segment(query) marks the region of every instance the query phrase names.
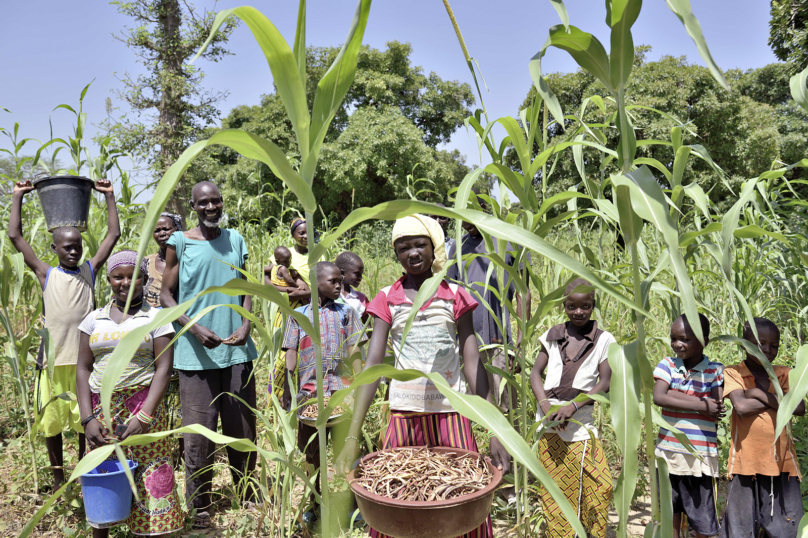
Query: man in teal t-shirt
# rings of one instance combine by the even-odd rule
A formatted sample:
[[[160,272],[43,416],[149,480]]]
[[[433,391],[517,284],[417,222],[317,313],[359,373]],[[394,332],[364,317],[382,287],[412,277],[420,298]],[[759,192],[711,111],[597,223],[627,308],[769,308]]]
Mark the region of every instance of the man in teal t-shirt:
[[[224,393],[234,394],[252,407],[256,407],[256,392],[252,362],[258,355],[250,334],[250,322],[228,306],[219,306],[206,314],[176,341],[174,353],[174,367],[179,373],[183,425],[200,424],[215,432],[221,414],[222,434],[232,437],[256,440],[256,421],[254,413],[237,399]],[[233,267],[244,269],[248,254],[244,240],[237,231],[218,227],[223,214],[223,198],[215,184],[205,181],[195,185],[192,191],[191,207],[197,214],[200,225],[186,232],[174,232],[167,244],[161,301],[163,307],[170,307],[188,300],[211,286],[222,286],[232,279],[244,277]],[[211,504],[210,496],[215,444],[202,435],[185,434],[186,494],[188,506],[197,509],[196,527],[209,527],[210,519],[206,510]],[[203,309],[212,305],[238,305],[251,312],[251,296],[230,296],[217,292],[200,297],[175,324],[178,331]],[[256,455],[227,448],[228,457],[234,484],[240,483],[243,477],[255,469]],[[243,500],[250,501],[254,497],[251,490]]]

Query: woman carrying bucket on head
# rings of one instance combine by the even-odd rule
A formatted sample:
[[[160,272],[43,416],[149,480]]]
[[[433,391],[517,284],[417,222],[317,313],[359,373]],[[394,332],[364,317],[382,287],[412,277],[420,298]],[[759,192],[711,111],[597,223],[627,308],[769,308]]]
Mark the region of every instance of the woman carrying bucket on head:
[[[391,336],[397,369],[415,369],[424,372],[440,372],[455,391],[465,394],[467,382],[471,393],[493,402],[474,333],[472,312],[478,303],[463,288],[444,280],[439,285],[435,294],[420,310],[403,345],[402,341],[403,331],[417,293],[426,280],[442,269],[446,261],[443,230],[435,220],[423,215],[414,215],[397,220],[393,228],[392,242],[396,256],[406,274],[392,285],[382,289],[366,309],[374,318],[374,329],[369,346],[365,369],[382,363]],[[458,413],[430,379],[421,378],[407,382],[392,381],[389,388],[391,414],[383,449],[411,446],[438,446],[478,451],[470,421]],[[362,425],[378,386],[377,382],[359,388],[349,434],[346,438],[345,446],[336,463],[338,472],[345,473],[357,456]],[[507,473],[509,466],[509,455],[497,438],[493,436],[490,441],[493,462]],[[490,538],[493,534],[490,516],[481,526],[463,535],[467,538]],[[370,535],[375,538],[384,537],[372,528]]]
[[[155,329],[146,335],[115,386],[111,401],[112,423],[119,436],[106,429],[100,398],[102,378],[110,357],[124,335],[152,321],[159,310],[148,305],[143,299],[143,282],[148,279],[147,262],[143,260],[139,277],[133,280],[137,252],[126,250],[112,254],[107,265],[107,277],[113,292],[113,300],[104,307],[91,312],[78,327],[81,332],[77,372],[77,398],[90,450],[104,444],[114,436],[122,440],[129,436],[165,430],[168,419],[164,398],[172,372],[173,350],[168,345],[175,332],[169,323]],[[184,516],[175,487],[170,442],[167,438],[145,445],[128,447],[128,456],[138,464],[133,473],[140,500],[133,500],[131,513],[125,522],[132,534],[153,536],[173,533],[183,528]],[[95,538],[107,537],[111,524],[99,524],[89,520]],[[131,306],[124,310],[131,287],[132,291]]]

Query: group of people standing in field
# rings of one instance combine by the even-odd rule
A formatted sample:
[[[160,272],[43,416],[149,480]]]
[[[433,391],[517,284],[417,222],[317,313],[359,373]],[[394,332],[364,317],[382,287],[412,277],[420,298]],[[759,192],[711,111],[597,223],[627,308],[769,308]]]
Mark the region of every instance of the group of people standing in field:
[[[139,263],[135,251],[113,251],[120,232],[112,185],[100,179],[95,186],[107,199],[109,229],[95,256],[82,265],[82,236],[76,228],[54,229],[52,249],[60,264],[53,268],[39,259],[22,235],[21,211],[22,197],[34,187],[24,181],[14,188],[9,237],[38,278],[43,290],[42,319],[54,345],[52,351],[40,350],[35,393],[57,489],[65,481],[61,432],[68,426],[79,433],[79,455],[116,439],[197,424],[235,438],[256,440],[256,385],[253,362],[257,357],[248,319],[239,312],[252,310],[251,297],[225,287],[245,269],[249,251],[239,232],[221,227],[224,200],[215,184],[203,181],[193,188],[191,206],[200,224],[185,232],[180,217],[164,212],[153,233],[160,250]],[[486,362],[506,372],[515,366],[502,349],[522,346],[521,331],[514,340],[505,296],[514,302],[516,315],[530,317],[531,297],[519,295],[507,276],[502,290],[490,266],[485,240],[473,223],[463,222],[464,235],[459,244],[446,236],[447,218],[414,214],[395,221],[390,245],[405,274],[369,299],[357,289],[365,271],[362,259],[351,251],[309,267],[306,220],[297,217],[289,224],[294,246],[275,248],[271,264],[264,268],[266,284],[287,295],[291,306],[310,319],[318,312],[324,397],[348,386],[358,369],[381,364],[391,348],[397,368],[440,374],[454,391],[478,395],[505,410],[517,404],[510,390],[500,390],[501,377],[488,372]],[[785,433],[775,440],[776,390],[756,355],[749,353],[743,363],[725,368],[703,354],[711,332],[706,316],[696,321],[680,315],[670,327],[672,357],[663,358],[654,371],[654,400],[671,429],[660,428],[656,454],[669,468],[676,537],[684,515],[697,536],[753,537],[763,528],[772,538],[795,537],[803,511],[799,484],[801,476],[793,443]],[[590,536],[605,537],[613,485],[611,471],[594,424],[592,395],[608,392],[612,377],[607,348],[617,340],[593,319],[597,303],[593,286],[577,278],[564,290],[563,309],[569,321],[549,328],[539,339],[541,345],[529,378],[543,426],[538,446],[541,463],[569,501]],[[431,445],[478,450],[471,425],[429,379],[388,382],[385,448]],[[186,515],[177,493],[169,438],[129,448],[139,495],[125,524],[136,535],[170,534],[181,529]],[[269,391],[286,407],[317,395],[316,344],[294,317],[279,315],[271,322],[283,331],[281,350],[271,368]],[[195,510],[194,527],[209,527],[215,444],[203,435],[187,432],[181,440],[186,473],[186,507]],[[99,401],[103,373],[119,341],[132,330],[153,322],[160,309],[196,299],[180,318],[147,333],[113,390],[110,432]],[[378,382],[358,388],[348,431],[330,430],[337,470],[344,473],[359,455],[364,421],[378,389]],[[726,512],[719,526],[715,489],[719,471],[715,425],[726,412],[725,398],[732,402],[731,437],[727,474],[731,480]],[[233,481],[245,506],[263,502],[249,485],[256,466],[256,453],[226,449]],[[778,353],[781,332],[772,321],[756,317],[755,326],[745,325],[743,336],[773,362]],[[542,487],[541,497],[548,536],[571,538],[576,534],[553,497]],[[454,264],[415,317],[405,340],[404,333],[416,295],[425,282],[461,254],[462,269]],[[315,469],[320,465],[319,443],[311,441],[317,429],[300,422],[297,447]],[[93,298],[96,274],[105,265],[113,299],[98,309]],[[532,259],[508,244],[498,255],[516,271],[526,273]],[[488,442],[493,462],[507,472],[511,458],[496,436]],[[493,537],[491,519],[464,537]],[[788,367],[774,366],[783,393],[788,391]],[[109,530],[95,524],[94,536],[107,536]],[[77,401],[53,398],[64,393],[75,393]],[[703,340],[696,338],[691,322],[700,324]],[[309,523],[318,517],[313,507],[303,519]],[[484,211],[485,198],[474,193]],[[805,414],[802,402],[794,414]],[[371,537],[385,536],[371,528]],[[197,316],[196,322],[175,338]]]

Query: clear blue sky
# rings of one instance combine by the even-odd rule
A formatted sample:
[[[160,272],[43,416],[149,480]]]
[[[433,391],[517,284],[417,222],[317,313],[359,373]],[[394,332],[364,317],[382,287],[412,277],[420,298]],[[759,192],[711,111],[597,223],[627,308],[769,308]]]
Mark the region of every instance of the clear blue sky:
[[[48,116],[58,103],[76,104],[82,87],[95,78],[84,104],[90,124],[103,121],[105,98],[112,97],[115,106],[123,106],[112,91],[123,86],[115,76],[141,71],[132,51],[111,36],[130,21],[104,0],[74,2],[35,0],[5,3],[4,39],[0,41],[0,56],[5,74],[0,85],[0,105],[12,111],[11,115],[0,110],[0,125],[9,128],[19,121],[21,136],[49,139]],[[470,52],[479,62],[489,90],[484,96],[490,119],[515,114],[531,84],[526,64],[545,42],[548,28],[560,21],[548,0],[454,0],[453,7]],[[446,78],[473,83],[441,0],[374,0],[364,42],[380,49],[391,39],[413,44],[413,63]],[[722,69],[760,67],[776,60],[767,44],[770,2],[742,0],[691,1],[715,59]],[[264,58],[247,27],[242,25],[231,38],[229,49],[236,54],[218,63],[201,62],[207,88],[231,92],[221,107],[223,115],[236,105],[257,103],[261,94],[272,91],[271,75]],[[651,61],[665,55],[686,55],[692,63],[703,63],[678,18],[668,9],[664,0],[647,0],[633,31],[635,44],[652,45]],[[355,0],[309,0],[307,44],[320,46],[340,44],[344,39],[355,8]],[[596,35],[608,47],[604,2],[593,0],[566,0],[571,23]],[[293,41],[297,2],[290,0],[253,2],[279,29],[288,40]],[[463,128],[454,135],[447,148],[457,148],[468,157],[468,164],[480,164],[476,144]],[[565,52],[552,48],[543,63],[544,72],[575,70],[576,65]],[[53,115],[54,136],[68,136],[73,119],[67,111],[60,110]],[[217,9],[239,6],[243,2],[220,0]],[[196,7],[213,9],[214,2],[197,0]],[[11,146],[3,136],[0,147]],[[32,154],[39,145],[27,146]],[[98,130],[90,126],[90,136]]]

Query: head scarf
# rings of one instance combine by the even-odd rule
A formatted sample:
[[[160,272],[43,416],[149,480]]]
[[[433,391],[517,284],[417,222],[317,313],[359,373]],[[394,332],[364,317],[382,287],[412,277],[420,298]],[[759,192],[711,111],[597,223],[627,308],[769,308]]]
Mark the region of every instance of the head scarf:
[[[122,266],[136,266],[138,256],[136,251],[130,250],[121,250],[111,255],[107,262],[107,277],[115,269]],[[148,280],[148,261],[144,258],[140,264],[140,273],[144,280]]]
[[[298,217],[294,219],[293,220],[290,225],[290,233],[293,234],[296,228],[300,226],[301,224],[305,224],[306,220],[302,217]]]
[[[169,218],[173,223],[176,231],[183,231],[184,229],[181,215],[164,212],[159,216]]]
[[[397,220],[394,225],[392,233],[392,242],[395,246],[395,241],[403,237],[428,236],[432,241],[434,253],[433,270],[436,272],[442,270],[447,260],[447,256],[445,246],[445,238],[443,230],[436,220],[421,214],[415,214]]]

